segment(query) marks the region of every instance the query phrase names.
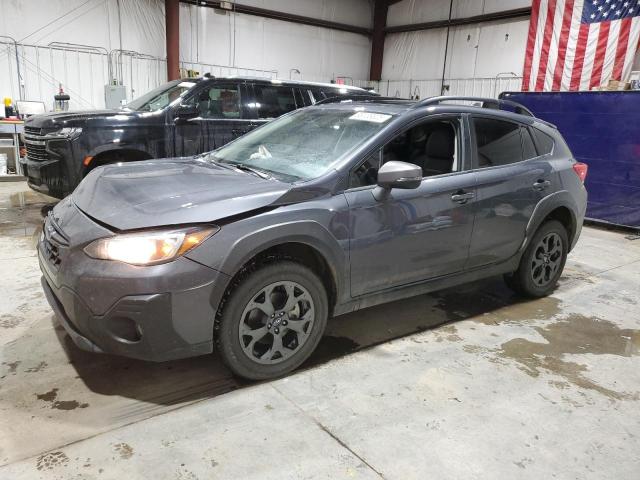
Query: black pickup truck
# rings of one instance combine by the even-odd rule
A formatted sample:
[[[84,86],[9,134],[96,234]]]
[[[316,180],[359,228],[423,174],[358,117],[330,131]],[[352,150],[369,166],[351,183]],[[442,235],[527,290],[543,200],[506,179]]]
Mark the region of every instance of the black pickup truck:
[[[21,163],[31,189],[61,198],[72,192],[88,172],[100,165],[157,158],[190,156],[215,149],[272,119],[295,109],[311,105],[323,99],[340,96],[373,95],[364,89],[343,85],[238,77],[218,78],[206,77],[176,80],[162,85],[128,104],[119,110],[112,110],[52,113],[32,117],[26,121],[24,139],[28,155]]]

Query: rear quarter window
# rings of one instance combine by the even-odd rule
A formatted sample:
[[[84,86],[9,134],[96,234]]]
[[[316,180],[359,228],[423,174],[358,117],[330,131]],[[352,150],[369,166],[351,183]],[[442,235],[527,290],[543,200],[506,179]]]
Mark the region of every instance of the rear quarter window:
[[[539,155],[545,155],[549,154],[553,152],[554,144],[553,138],[535,127],[531,129],[533,134]]]

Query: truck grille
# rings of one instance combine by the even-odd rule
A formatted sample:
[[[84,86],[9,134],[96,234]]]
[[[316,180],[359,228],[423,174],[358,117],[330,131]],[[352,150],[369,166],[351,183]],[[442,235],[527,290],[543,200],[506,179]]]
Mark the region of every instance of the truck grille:
[[[43,138],[43,134],[42,130],[43,129],[25,126],[24,131],[24,140],[27,152],[27,156],[30,160],[37,161],[43,161],[48,160],[48,155],[46,151],[46,143]]]

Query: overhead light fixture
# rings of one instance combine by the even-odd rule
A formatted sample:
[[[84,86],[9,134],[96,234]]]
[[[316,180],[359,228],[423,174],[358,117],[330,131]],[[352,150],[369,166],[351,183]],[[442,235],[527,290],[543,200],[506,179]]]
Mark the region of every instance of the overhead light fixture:
[[[226,10],[231,10],[233,9],[232,2],[226,1],[220,1],[219,4],[219,8]]]

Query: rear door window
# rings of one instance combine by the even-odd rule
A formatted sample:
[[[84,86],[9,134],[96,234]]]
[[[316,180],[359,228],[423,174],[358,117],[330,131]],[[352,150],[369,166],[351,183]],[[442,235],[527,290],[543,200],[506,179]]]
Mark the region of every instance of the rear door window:
[[[254,85],[255,99],[258,109],[258,117],[263,119],[274,118],[296,109],[296,102],[293,88],[286,86],[262,85]]]
[[[522,141],[520,132],[521,126],[511,122],[488,118],[475,117],[473,121],[474,126],[477,151],[477,157],[478,167],[482,168],[506,165],[522,161],[523,157]]]

